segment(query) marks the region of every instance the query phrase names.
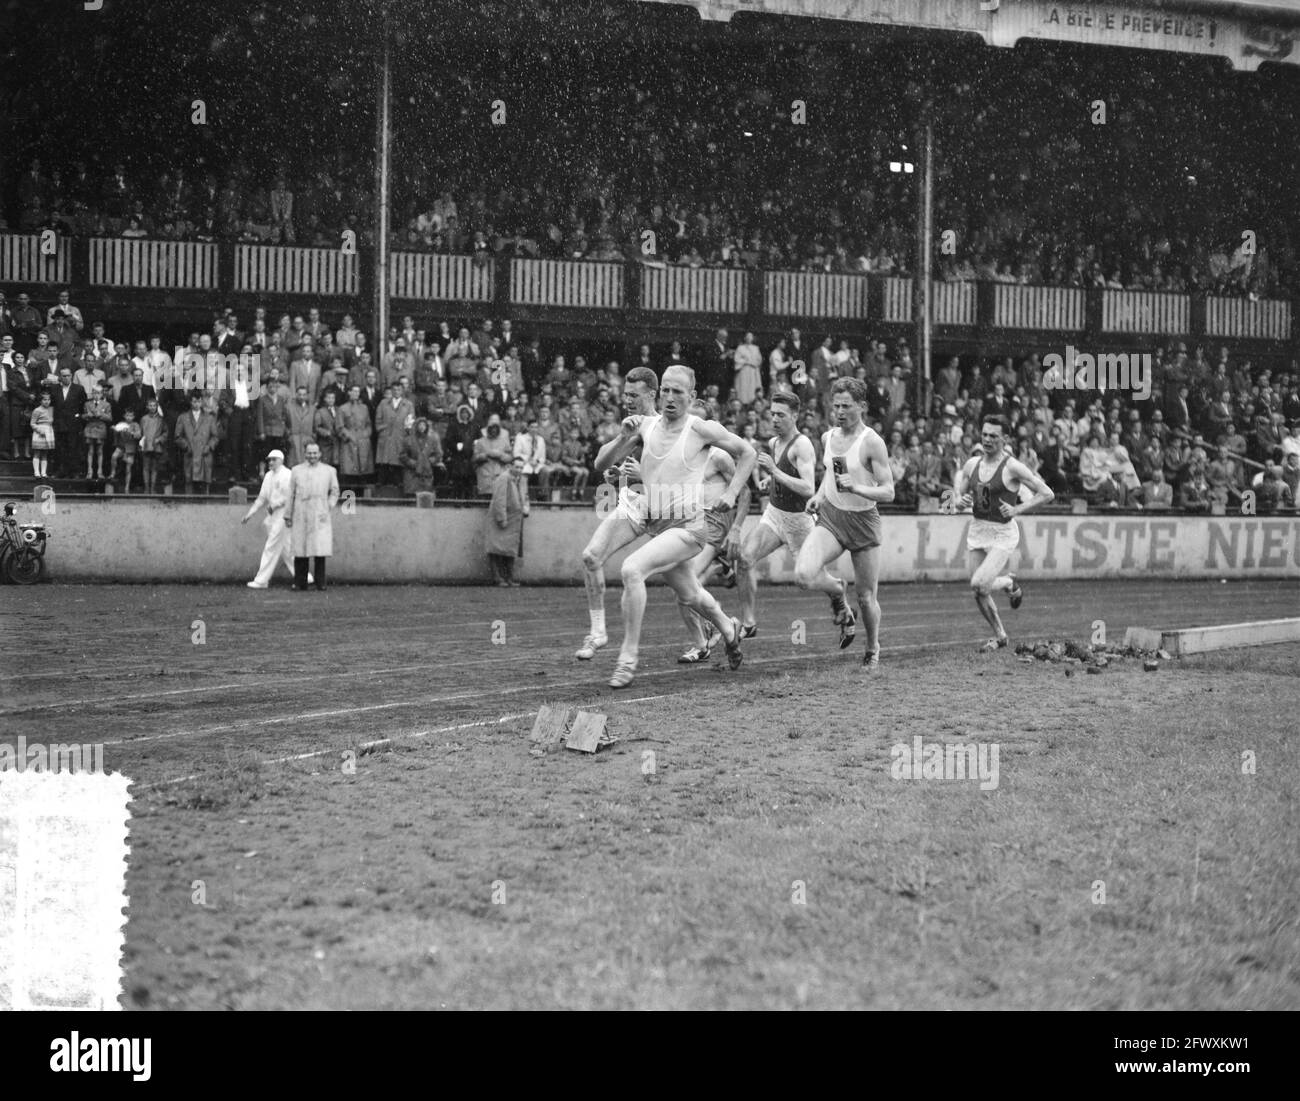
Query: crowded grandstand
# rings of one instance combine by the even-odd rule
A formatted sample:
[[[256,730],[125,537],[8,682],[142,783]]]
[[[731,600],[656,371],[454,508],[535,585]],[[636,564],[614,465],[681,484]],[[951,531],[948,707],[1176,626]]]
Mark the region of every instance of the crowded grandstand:
[[[40,128],[14,127],[0,195],[0,359],[6,368],[0,453],[33,464],[31,476],[110,482],[120,492],[204,492],[255,479],[276,447],[293,463],[313,438],[350,484],[380,495],[434,490],[444,500],[482,495],[513,454],[522,454],[536,500],[591,499],[601,479],[592,459],[618,428],[621,378],[634,366],[693,365],[712,416],[761,446],[771,437],[770,396],[790,388],[803,400],[800,428],[819,450],[833,381],[856,376],[869,387],[869,421],[888,443],[899,509],[937,507],[976,444],[980,416],[1006,415],[1014,450],[1064,498],[1078,496],[1097,506],[1207,510],[1238,505],[1252,488],[1260,510],[1294,507],[1300,466],[1300,375],[1291,354],[1295,149],[1276,146],[1276,119],[1297,116],[1297,85],[1268,69],[1245,77],[1201,56],[1104,54],[1039,43],[1006,52],[963,41],[830,32],[790,37],[763,23],[748,40],[641,5],[590,5],[520,14],[535,35],[505,34],[489,48],[458,50],[453,33],[431,35],[398,70],[394,101],[389,250],[412,270],[461,274],[392,288],[392,322],[382,334],[355,270],[334,286],[245,276],[245,255],[268,271],[309,250],[374,252],[376,191],[364,107],[373,90],[365,48],[321,54],[348,17],[243,3],[212,21],[211,58],[258,67],[299,43],[313,59],[281,102],[220,72],[201,114],[158,109],[154,73],[87,103],[36,65],[13,107],[39,103],[43,122],[66,118],[74,99],[82,124],[104,137],[90,144],[40,141]],[[932,275],[956,308],[939,317],[929,363],[921,363],[904,298],[915,268],[915,128],[923,114],[935,128]],[[1041,361],[1066,343],[1151,358],[1150,390],[1051,386]],[[515,291],[528,263],[585,267],[614,291],[586,299]],[[832,309],[768,308],[787,275],[866,277]],[[989,286],[1076,295],[1049,323],[1002,318]],[[112,22],[113,55],[100,61],[131,71],[157,48],[195,49],[161,18],[148,42]],[[175,428],[196,389],[212,441],[212,468],[186,472]],[[241,390],[179,367],[214,353],[256,358],[259,369]],[[110,457],[139,447],[125,416],[143,426],[154,393],[153,478]],[[741,273],[722,295],[682,296],[677,271]],[[25,47],[53,57],[85,27],[44,24]],[[34,455],[32,416],[51,391],[53,447]],[[1269,321],[1260,327],[1231,323],[1233,298]],[[607,319],[598,309],[630,302],[638,283],[640,315]],[[484,462],[474,455],[491,422],[501,427]],[[1094,312],[1139,320],[1098,326]],[[236,249],[234,281],[222,270]]]

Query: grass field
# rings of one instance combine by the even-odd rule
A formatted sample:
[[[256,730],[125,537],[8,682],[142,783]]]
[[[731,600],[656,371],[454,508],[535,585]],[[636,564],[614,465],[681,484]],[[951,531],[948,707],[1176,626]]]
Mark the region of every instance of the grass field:
[[[326,595],[229,587],[44,586],[4,592],[12,655],[0,681],[8,739],[105,741],[107,766],[134,779],[124,1005],[137,1008],[1300,1008],[1300,939],[1295,906],[1300,645],[1277,646],[1166,662],[1155,674],[1122,660],[1099,676],[972,651],[983,630],[964,586],[896,586],[883,590],[885,660],[878,678],[864,680],[855,651],[836,651],[824,601],[784,588],[760,593],[760,633],[739,672],[673,664],[684,640],[671,597],[653,589],[640,677],[622,694],[605,688],[616,646],[586,665],[570,658],[586,627],[581,590],[334,586]],[[1295,584],[1074,583],[1032,586],[1012,636],[1087,639],[1098,618],[1116,640],[1128,624],[1167,627],[1297,614]],[[891,750],[914,739],[998,745],[999,782],[893,779]],[[529,752],[528,731],[541,701],[604,711],[619,742],[595,755]],[[807,621],[807,645],[790,643],[794,619]]]

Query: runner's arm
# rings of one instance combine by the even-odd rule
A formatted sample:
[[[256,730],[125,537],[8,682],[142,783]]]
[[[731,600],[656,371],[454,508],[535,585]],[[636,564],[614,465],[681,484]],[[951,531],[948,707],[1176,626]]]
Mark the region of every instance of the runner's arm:
[[[717,447],[731,456],[736,461],[736,469],[719,502],[724,507],[731,507],[738,500],[740,491],[746,484],[756,465],[757,455],[751,445],[716,422],[697,420],[692,426],[695,432],[710,445]]]
[[[824,488],[824,480],[821,485],[817,485],[805,506],[805,511],[814,513],[819,509],[824,497],[823,486]],[[822,452],[824,456],[828,448],[829,432],[822,434]],[[814,467],[814,477],[815,475],[815,465]]]
[[[1018,460],[1012,459],[1006,463],[1004,478],[1009,475],[1021,484],[1026,485],[1033,491],[1034,495],[1029,501],[1010,506],[1004,502],[999,506],[1003,516],[1009,519],[1044,504],[1051,502],[1054,498],[1054,493],[1040,477],[1026,465]]]
[[[595,469],[600,470],[617,465],[633,454],[636,448],[641,442],[640,428],[645,419],[640,416],[629,416],[623,420],[619,435],[601,447],[594,462]]]
[[[970,478],[975,466],[979,460],[978,455],[969,459],[955,473],[953,490],[958,508],[973,507],[973,499],[967,492]]]

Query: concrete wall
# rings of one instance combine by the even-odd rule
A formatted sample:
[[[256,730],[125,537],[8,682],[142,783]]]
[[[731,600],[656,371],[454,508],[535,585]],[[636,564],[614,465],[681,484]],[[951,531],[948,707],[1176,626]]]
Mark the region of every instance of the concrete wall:
[[[264,537],[260,516],[241,527],[243,507],[215,500],[201,505],[173,499],[129,500],[121,498],[19,503],[19,520],[46,522],[51,534],[47,556],[50,578],[61,581],[112,580],[128,582],[207,581],[229,583],[249,580],[255,571]],[[1022,520],[1021,573],[1026,579],[1175,577],[1182,578],[1300,577],[1300,518],[1137,516],[1091,515],[1032,516]],[[330,579],[341,582],[426,582],[481,583],[489,577],[482,543],[487,511],[483,508],[358,503],[347,511],[336,511]],[[881,579],[886,582],[966,580],[965,516],[886,515]],[[580,552],[601,518],[594,509],[535,506],[525,525],[525,553],[517,575],[527,583],[580,584]],[[763,580],[791,582],[794,562],[782,551],[759,567]],[[617,581],[622,555],[610,560],[606,576]],[[847,555],[838,568],[848,574]]]

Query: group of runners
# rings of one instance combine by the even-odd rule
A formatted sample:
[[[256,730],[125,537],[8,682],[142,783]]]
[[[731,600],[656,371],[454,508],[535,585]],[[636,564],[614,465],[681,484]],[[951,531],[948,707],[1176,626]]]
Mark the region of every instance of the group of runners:
[[[833,426],[822,438],[825,474],[817,486],[813,445],[798,430],[800,397],[780,390],[772,395],[770,409],[775,434],[762,453],[709,417],[706,405],[696,400],[694,370],[675,364],[658,379],[651,368],[637,367],[625,377],[621,433],[601,448],[595,466],[620,487],[616,506],[604,518],[581,555],[591,627],[575,657],[589,661],[609,642],[605,616],[605,563],[617,552],[643,537],[647,540],[625,557],[621,571],[624,637],[610,686],[624,688],[635,678],[649,577],[659,575],[676,595],[691,645],[677,660],[698,664],[722,644],[731,670],[743,664],[742,642],[758,634],[756,564],[783,547],[791,549],[798,586],[827,594],[842,650],[855,641],[859,619],[849,604],[846,583],[829,572],[830,565],[849,553],[865,642],[862,668],[872,672],[880,663],[878,586],[881,538],[880,504],[894,500],[894,483],[884,440],[862,420],[868,394],[859,379],[839,379],[830,391]],[[982,424],[981,450],[958,471],[954,493],[960,507],[973,509],[967,540],[972,566],[971,586],[980,611],[995,633],[982,648],[993,651],[1008,644],[993,594],[1006,591],[1012,608],[1020,607],[1024,591],[1009,568],[1020,539],[1015,516],[1053,499],[1052,491],[1034,472],[1008,454],[1005,423],[993,417]],[[730,616],[704,586],[704,579],[719,556],[735,567],[741,616]],[[757,524],[741,538],[754,479],[770,500]],[[1022,502],[1022,485],[1033,495]]]

